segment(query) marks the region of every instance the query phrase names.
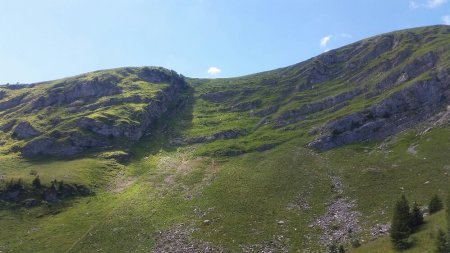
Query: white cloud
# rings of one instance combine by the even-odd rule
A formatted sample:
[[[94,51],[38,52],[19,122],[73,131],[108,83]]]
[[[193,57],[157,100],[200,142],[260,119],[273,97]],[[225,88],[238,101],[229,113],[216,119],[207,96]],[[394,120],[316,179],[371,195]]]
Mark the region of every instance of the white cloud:
[[[330,42],[333,38],[333,40],[337,40],[339,41],[351,39],[353,37],[351,34],[347,33],[340,33],[336,34],[331,34],[327,36],[322,37],[320,40],[320,46],[323,50],[323,52],[327,52],[330,50],[329,45]]]
[[[443,24],[450,25],[450,15],[447,15],[442,17],[442,21],[445,23]]]
[[[426,6],[428,8],[435,8],[440,6],[445,3],[446,3],[447,0],[428,0]]]
[[[326,36],[322,38],[321,38],[320,42],[320,46],[323,48],[325,48],[328,44],[333,36],[331,35],[327,35],[329,36]]]
[[[221,73],[221,70],[219,68],[215,67],[209,67],[208,71],[206,72],[210,75],[217,75]]]
[[[412,10],[419,8],[420,6],[417,2],[413,1],[410,1],[409,4],[409,8]]]
[[[419,2],[417,1],[410,1],[409,4],[409,9],[414,10],[420,8],[426,8],[431,9],[436,8],[446,3],[448,1],[446,0],[428,0],[424,1],[424,0]]]

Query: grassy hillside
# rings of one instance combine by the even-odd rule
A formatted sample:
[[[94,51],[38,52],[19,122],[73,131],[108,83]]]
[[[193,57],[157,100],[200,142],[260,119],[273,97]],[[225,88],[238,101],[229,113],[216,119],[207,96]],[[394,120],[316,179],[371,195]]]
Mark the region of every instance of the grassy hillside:
[[[11,147],[15,141],[9,133],[2,133],[4,153],[0,158],[0,178],[6,183],[13,178],[20,178],[29,183],[37,172],[45,185],[54,179],[86,185],[96,194],[30,208],[19,207],[0,200],[0,251],[7,252],[268,252],[324,252],[331,240],[340,243],[351,249],[351,242],[359,241],[362,246],[349,252],[389,252],[389,239],[378,232],[378,227],[389,223],[393,205],[401,194],[425,206],[433,194],[445,195],[449,183],[450,167],[450,132],[444,98],[429,117],[387,138],[374,139],[342,146],[321,153],[307,145],[320,136],[324,125],[340,117],[365,110],[405,88],[427,79],[433,79],[449,67],[449,48],[450,34],[447,26],[437,26],[397,32],[367,39],[289,67],[238,78],[210,80],[187,78],[188,88],[178,91],[176,101],[183,101],[174,109],[168,110],[152,123],[140,140],[131,146],[118,145],[107,151],[95,149],[70,158],[25,159]],[[424,252],[432,242],[430,233],[443,222],[443,214],[439,213],[430,217],[426,225],[415,235],[417,242],[411,252]],[[151,96],[166,84],[142,84],[144,88],[133,89],[122,82],[123,88],[137,96]],[[113,117],[108,114],[112,109],[119,122],[130,114],[115,111],[114,107],[89,111],[89,117]],[[409,70],[431,51],[440,56],[421,71]],[[128,163],[109,155],[111,151],[125,151],[133,155]],[[403,73],[409,73],[408,77],[399,78]],[[31,89],[44,89],[46,84]],[[76,119],[77,115],[61,114]],[[23,91],[7,90],[8,94]],[[66,107],[54,106],[54,111]],[[115,96],[128,96],[122,92]]]
[[[146,128],[176,103],[177,92],[186,87],[183,78],[176,73],[162,68],[142,67],[144,68],[124,68],[93,72],[69,78],[36,84],[28,85],[9,85],[0,87],[0,153],[7,154],[19,152],[26,157],[45,155],[64,157],[76,155],[90,149],[101,150],[120,147],[126,148],[141,137]]]
[[[422,226],[418,231],[413,234],[412,239],[414,246],[409,249],[401,252],[406,252],[411,253],[415,252],[419,253],[434,252],[435,247],[435,242],[437,231],[440,229],[444,231],[446,228],[446,221],[445,216],[443,212],[440,212],[435,215],[430,216],[426,221],[425,225]],[[398,252],[394,250],[393,251],[390,239],[388,236],[386,236],[375,241],[370,242],[356,249],[348,251],[352,253],[356,252],[366,252],[383,253]]]

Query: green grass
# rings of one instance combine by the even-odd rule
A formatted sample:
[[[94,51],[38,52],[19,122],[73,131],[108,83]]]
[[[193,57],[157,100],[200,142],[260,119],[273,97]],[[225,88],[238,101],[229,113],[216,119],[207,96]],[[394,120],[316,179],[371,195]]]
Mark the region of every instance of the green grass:
[[[121,68],[97,71],[73,77],[42,83],[31,88],[14,90],[5,89],[0,87],[0,91],[5,92],[5,100],[22,95],[27,94],[24,100],[30,102],[24,102],[12,108],[0,112],[0,127],[14,118],[17,122],[27,121],[44,135],[35,138],[47,137],[53,133],[58,132],[67,135],[72,132],[84,132],[84,134],[91,134],[86,131],[82,131],[77,125],[77,120],[84,117],[92,119],[113,126],[124,125],[139,126],[143,117],[144,109],[151,101],[158,102],[160,96],[166,92],[170,85],[165,83],[150,83],[139,78],[139,72],[145,68]],[[47,99],[48,94],[67,93],[78,85],[95,80],[104,81],[103,85],[107,85],[111,79],[118,83],[109,86],[121,89],[119,93],[97,97],[85,97],[57,106],[50,106],[36,109],[32,108],[32,102],[38,99]],[[0,153],[10,153],[13,147],[21,147],[31,140],[18,140],[13,138],[10,131],[6,132],[0,131],[0,140],[4,143],[0,147]],[[163,73],[169,70],[158,68]],[[59,122],[55,126],[54,122]],[[59,140],[64,141],[64,137]]]
[[[444,154],[427,146],[430,142],[439,143],[440,147],[446,147],[447,129],[436,129],[419,138],[412,132],[398,136],[398,141],[382,152],[377,152],[379,143],[351,146],[320,154],[301,147],[301,139],[289,142],[269,151],[252,153],[232,158],[204,158],[195,156],[195,148],[172,148],[168,146],[158,146],[165,140],[144,139],[136,151],[142,152],[141,158],[132,162],[125,168],[125,174],[133,178],[135,182],[119,193],[100,190],[96,196],[78,199],[59,208],[55,212],[44,207],[17,211],[2,210],[2,226],[15,229],[11,232],[0,233],[0,243],[4,252],[52,252],[69,250],[73,252],[112,251],[147,251],[152,247],[158,231],[179,223],[191,224],[200,228],[193,236],[235,251],[241,251],[240,246],[257,244],[270,239],[275,235],[282,235],[289,238],[289,248],[294,251],[305,248],[320,250],[317,240],[306,240],[304,235],[318,236],[322,232],[309,226],[317,216],[325,211],[326,205],[331,195],[328,174],[341,176],[344,181],[345,195],[357,200],[357,210],[362,212],[365,218],[362,225],[370,228],[374,223],[388,222],[390,218],[390,207],[402,192],[397,181],[402,180],[409,201],[417,200],[424,205],[432,194],[444,189],[448,183],[448,178],[440,176],[445,172],[441,169],[450,161],[443,159]],[[45,170],[50,171],[65,164],[66,168],[84,167],[94,160],[54,161],[34,168],[46,178]],[[288,205],[300,194],[306,192],[312,209],[303,210],[287,209]],[[418,143],[418,158],[412,161],[406,151],[410,143]],[[429,166],[419,163],[426,154],[441,158]],[[199,217],[194,214],[194,209],[205,210],[207,215]],[[204,218],[214,222],[209,226],[202,225]],[[362,234],[361,239],[369,242],[370,236]],[[417,240],[417,248],[422,249],[422,239]],[[32,167],[25,167],[22,172],[26,175]],[[286,225],[281,226],[276,223],[280,220],[286,221]],[[397,166],[392,168],[391,155]],[[413,174],[408,168],[415,163]],[[430,185],[423,183],[431,179]],[[385,209],[385,215],[379,214]],[[416,172],[422,175],[418,178]]]
[[[445,213],[442,211],[425,218],[426,223],[410,236],[413,246],[409,249],[400,252],[410,253],[430,253],[434,252],[436,234],[439,229],[445,232],[446,226],[446,222]],[[388,235],[374,241],[369,242],[358,248],[347,251],[350,253],[363,253],[367,252],[376,253],[390,253],[399,252],[393,249],[389,236]]]
[[[110,180],[123,170],[123,166],[112,161],[86,157],[88,158],[80,158],[72,160],[56,160],[52,159],[30,160],[24,160],[19,158],[14,155],[0,156],[0,174],[5,182],[11,179],[18,179],[20,178],[27,182],[31,182],[35,177],[35,173],[40,176],[42,183],[48,183],[54,180],[62,181],[69,183],[76,183],[85,185],[92,188],[101,188],[110,183]]]
[[[0,175],[6,181],[13,178],[33,179],[31,172],[36,171],[45,184],[54,179],[83,184],[93,189],[97,194],[50,206],[42,206],[30,209],[5,207],[0,209],[0,252],[150,252],[160,232],[178,223],[197,228],[193,237],[239,253],[243,247],[264,243],[282,235],[290,252],[319,252],[325,250],[319,239],[322,231],[310,225],[320,216],[324,214],[332,197],[330,176],[340,177],[343,183],[344,196],[356,203],[355,210],[361,213],[359,240],[365,244],[353,252],[391,252],[389,237],[384,237],[371,242],[370,230],[374,225],[390,221],[393,204],[403,192],[408,199],[426,205],[433,194],[445,195],[449,184],[450,166],[449,150],[450,128],[436,127],[423,134],[424,126],[420,125],[382,141],[354,144],[321,153],[308,149],[305,145],[316,137],[310,131],[335,118],[367,108],[408,83],[369,99],[364,99],[365,93],[349,101],[349,105],[335,112],[323,110],[285,127],[273,128],[274,120],[283,112],[358,88],[363,84],[351,81],[352,74],[316,85],[312,90],[296,91],[295,87],[306,84],[305,77],[298,74],[316,64],[314,60],[290,67],[238,78],[209,80],[203,79],[187,79],[192,88],[178,95],[186,106],[166,113],[150,128],[147,136],[126,151],[133,154],[133,159],[125,166],[107,158],[107,154],[94,153],[67,160],[50,159],[26,160],[6,151],[12,146],[25,144],[0,131],[0,139],[6,142],[1,148]],[[40,119],[34,114],[21,114],[21,109],[8,115],[31,120],[43,131],[47,130],[49,118],[59,117],[66,123],[57,130],[68,131],[76,118],[85,116],[101,120],[115,119],[116,124],[135,124],[144,103],[127,103],[72,115],[58,107],[42,110],[49,117]],[[139,96],[143,99],[154,99],[166,86],[135,81],[136,75],[131,74],[119,84],[124,91],[114,98]],[[435,228],[443,224],[443,213],[430,216],[425,225],[414,236],[417,242],[410,252],[426,252],[430,247]],[[262,104],[255,111],[276,104],[280,106],[278,111],[267,116],[268,123],[257,126],[261,118],[247,112],[231,112],[227,109],[238,103],[261,98]],[[208,136],[231,129],[241,131],[239,138],[189,145],[182,141],[193,137]],[[202,98],[202,94],[227,90],[237,92],[223,103],[215,103]],[[95,77],[124,76],[127,68],[96,72],[76,77],[90,80]],[[309,209],[288,208],[301,195],[310,205]],[[379,79],[376,73],[371,73],[364,84],[371,88]],[[33,92],[40,93],[61,81],[54,81],[36,87]],[[444,41],[436,41],[423,47],[445,47],[446,35]],[[274,144],[271,149],[259,152],[254,150],[266,144]],[[409,153],[407,148],[416,144],[417,155]],[[374,66],[387,59],[389,54],[373,61]],[[8,96],[20,95],[21,90],[8,91]],[[0,113],[1,124],[7,121],[6,116]],[[277,79],[277,84],[270,84],[270,79]],[[112,97],[105,97],[96,102],[103,102]],[[207,219],[211,221],[210,226],[202,223]],[[448,59],[448,53],[441,55],[442,59]],[[356,56],[363,58],[365,51]],[[290,100],[298,95],[302,99]],[[242,154],[238,156],[229,156],[225,154]],[[277,224],[281,219],[285,225]]]

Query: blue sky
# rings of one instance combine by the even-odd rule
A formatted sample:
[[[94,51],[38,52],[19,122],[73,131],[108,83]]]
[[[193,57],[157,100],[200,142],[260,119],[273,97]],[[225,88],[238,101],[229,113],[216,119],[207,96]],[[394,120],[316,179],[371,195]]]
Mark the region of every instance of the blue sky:
[[[450,23],[450,0],[263,0],[81,0],[0,0],[0,83],[33,82],[55,79],[100,69],[128,66],[162,66],[191,77],[223,77],[238,76],[286,66],[302,61],[328,50],[374,35],[399,29],[438,24]]]

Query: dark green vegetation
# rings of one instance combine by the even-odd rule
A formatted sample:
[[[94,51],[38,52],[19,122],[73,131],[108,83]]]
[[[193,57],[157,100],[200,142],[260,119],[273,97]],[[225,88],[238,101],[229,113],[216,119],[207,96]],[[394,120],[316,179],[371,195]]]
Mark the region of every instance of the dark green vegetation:
[[[3,182],[2,188],[0,188],[0,200],[10,204],[11,205],[16,207],[20,206],[31,207],[37,206],[43,204],[52,204],[78,196],[85,196],[91,194],[90,190],[82,185],[74,184],[68,184],[63,181],[58,181],[54,180],[48,185],[43,185],[40,180],[39,176],[36,176],[30,184],[20,179],[12,179],[8,182]]]
[[[443,208],[443,204],[442,201],[436,193],[432,198],[430,202],[428,207],[430,215],[442,209]]]
[[[404,194],[401,199],[396,202],[394,209],[394,213],[393,218],[391,223],[390,234],[391,239],[394,248],[398,250],[402,250],[406,249],[410,247],[412,243],[408,240],[411,233],[415,231],[418,227],[424,223],[423,214],[416,202],[410,210],[409,204]]]
[[[24,87],[0,88],[0,138],[1,142],[0,175],[6,181],[20,178],[29,183],[35,178],[29,171],[35,171],[44,185],[54,180],[86,186],[97,194],[78,198],[57,207],[42,205],[32,208],[0,208],[0,252],[130,252],[147,251],[189,252],[189,245],[193,245],[193,252],[201,252],[210,247],[216,251],[250,252],[327,251],[332,244],[351,252],[390,252],[392,248],[387,232],[397,197],[403,193],[421,206],[428,204],[433,194],[443,196],[449,183],[450,163],[450,139],[448,107],[450,99],[450,27],[435,26],[395,32],[371,38],[334,50],[293,66],[237,78],[221,79],[203,79],[185,78],[167,70],[150,68],[127,68],[94,72],[82,76]],[[430,237],[446,218],[438,211],[411,236],[417,239],[410,252],[422,252],[436,244]],[[65,94],[73,94],[69,100]]]
[[[390,236],[391,234],[391,239],[395,249],[399,249],[399,250],[408,248],[409,244],[407,240],[412,231],[410,224],[411,216],[408,202],[403,194],[401,199],[396,203],[394,211],[394,216],[391,225]]]

